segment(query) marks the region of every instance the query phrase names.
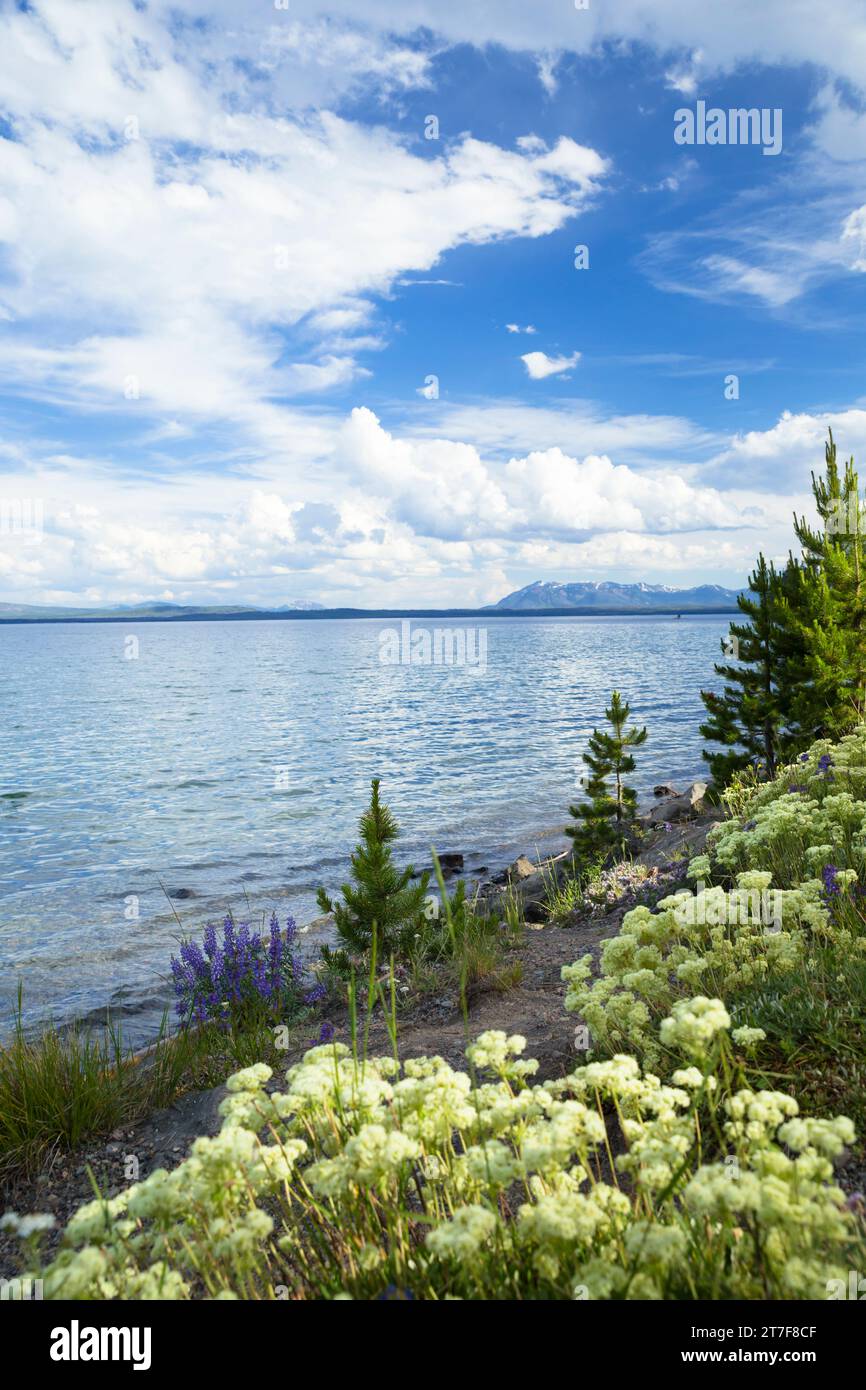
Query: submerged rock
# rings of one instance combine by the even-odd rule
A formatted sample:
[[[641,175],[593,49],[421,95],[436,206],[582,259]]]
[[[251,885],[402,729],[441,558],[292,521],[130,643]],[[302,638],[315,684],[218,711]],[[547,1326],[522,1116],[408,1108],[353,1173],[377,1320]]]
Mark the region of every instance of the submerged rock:
[[[456,849],[450,849],[438,857],[443,869],[448,869],[452,870],[463,869],[463,855]]]

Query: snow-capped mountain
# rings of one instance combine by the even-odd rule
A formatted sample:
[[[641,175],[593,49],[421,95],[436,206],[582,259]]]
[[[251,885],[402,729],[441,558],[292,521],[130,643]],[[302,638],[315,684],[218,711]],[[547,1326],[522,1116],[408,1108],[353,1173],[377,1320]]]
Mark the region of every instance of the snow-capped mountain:
[[[728,610],[736,607],[737,592],[717,585],[706,585],[685,589],[664,585],[644,583],[618,583],[614,581],[582,581],[567,583],[536,581],[500,600],[491,608],[521,611],[565,608],[603,609],[658,609],[674,611],[685,611],[698,608]]]

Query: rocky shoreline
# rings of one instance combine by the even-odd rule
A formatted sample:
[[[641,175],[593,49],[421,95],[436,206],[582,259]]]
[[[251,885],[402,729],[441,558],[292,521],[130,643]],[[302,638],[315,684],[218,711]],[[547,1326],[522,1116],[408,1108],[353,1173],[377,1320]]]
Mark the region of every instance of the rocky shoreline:
[[[543,908],[550,887],[565,876],[571,855],[569,848],[540,860],[523,855],[479,884],[492,908],[507,892],[521,899],[527,928],[517,953],[521,966],[520,982],[503,993],[482,986],[469,992],[469,1029],[473,1036],[491,1027],[526,1035],[528,1054],[540,1061],[540,1080],[565,1075],[575,1062],[575,1023],[565,1010],[561,968],[588,951],[597,958],[604,940],[616,933],[631,901],[626,898],[592,912],[576,912],[570,920],[553,923]],[[57,1222],[46,1248],[55,1249],[64,1225],[77,1207],[93,1196],[90,1172],[108,1197],[126,1186],[128,1157],[135,1156],[142,1178],[158,1167],[173,1168],[185,1157],[194,1138],[220,1130],[219,1106],[227,1091],[221,1086],[186,1093],[167,1109],[157,1111],[132,1126],[92,1140],[75,1153],[60,1155],[32,1180],[6,1189],[0,1199],[2,1209],[52,1212]],[[666,796],[643,813],[644,838],[634,860],[653,871],[699,852],[717,813],[691,792]],[[401,1056],[441,1055],[454,1066],[462,1066],[467,1036],[460,998],[452,991],[419,999],[397,1018]],[[0,1278],[10,1278],[18,1272],[16,1244],[0,1235]],[[370,1025],[369,1048],[373,1054],[392,1051],[385,1023],[376,1016]],[[338,1041],[349,1040],[347,1011],[331,1006],[327,1015]],[[447,864],[449,882],[456,882],[465,862],[458,852],[450,853]],[[286,1053],[286,1066],[298,1059],[314,1040],[305,1037]]]
[[[563,828],[558,833],[566,847],[551,855],[535,860],[524,854],[475,885],[480,901],[492,911],[511,893],[519,896],[526,922],[537,923],[545,920],[545,905],[551,889],[559,885],[573,870],[573,856]],[[707,801],[708,784],[695,781],[682,793],[666,783],[654,786],[652,803],[639,813],[638,822],[644,835],[662,832],[671,839],[671,847],[657,854],[654,864],[657,868],[665,856],[680,854],[685,850],[695,854],[706,835],[706,817],[715,818]],[[446,884],[460,877],[465,857],[457,852],[439,856]],[[635,857],[641,861],[643,854],[639,842],[635,844]]]

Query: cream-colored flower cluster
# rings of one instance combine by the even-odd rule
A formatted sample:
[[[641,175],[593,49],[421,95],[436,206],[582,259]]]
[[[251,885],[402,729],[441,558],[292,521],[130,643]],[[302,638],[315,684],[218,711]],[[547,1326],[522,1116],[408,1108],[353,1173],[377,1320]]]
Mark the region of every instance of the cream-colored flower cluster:
[[[726,821],[711,829],[708,838],[708,855],[699,865],[709,879],[711,870],[730,873],[747,868],[770,870],[776,883],[790,887],[805,883],[829,863],[846,872],[839,882],[844,884],[866,869],[866,725],[862,725],[835,743],[821,739],[791,765],[782,768],[773,781],[757,787],[750,797],[745,816]]]
[[[829,1278],[843,1277],[856,1239],[854,1223],[832,1181],[832,1157],[853,1138],[850,1121],[801,1118],[796,1101],[778,1092],[726,1091],[709,1060],[725,1049],[729,1020],[721,1000],[701,996],[677,1001],[660,1030],[692,1060],[666,1083],[625,1054],[580,1066],[562,1080],[529,1085],[523,1039],[491,1030],[469,1048],[477,1081],[438,1058],[356,1060],[341,1044],[315,1048],[287,1073],[285,1090],[273,1091],[268,1067],[249,1068],[230,1079],[220,1134],[196,1141],[189,1157],[171,1174],[160,1170],[113,1199],[84,1206],[67,1226],[63,1250],[42,1275],[46,1298],[327,1297],[604,1298],[813,1297]],[[761,1240],[745,1235],[760,1222]]]
[[[724,999],[734,989],[792,969],[802,961],[809,932],[827,930],[828,913],[820,898],[820,883],[791,890],[771,889],[769,874],[744,870],[731,891],[715,886],[693,894],[686,890],[662,900],[655,911],[639,906],[625,915],[619,934],[602,944],[600,979],[592,980],[592,958],[588,955],[561,971],[567,985],[566,1008],[579,1014],[587,1025],[595,1048],[633,1050],[652,1065],[660,1064],[663,1045],[671,1046],[681,1028],[673,1023],[666,1036],[659,1029],[660,1020],[672,1010],[676,1021],[678,1002],[698,989]]]

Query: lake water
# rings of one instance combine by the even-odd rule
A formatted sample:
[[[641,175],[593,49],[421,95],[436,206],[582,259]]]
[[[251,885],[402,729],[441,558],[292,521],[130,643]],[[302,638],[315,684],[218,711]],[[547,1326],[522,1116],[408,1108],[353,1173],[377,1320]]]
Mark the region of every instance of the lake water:
[[[0,626],[0,1028],[8,1028],[18,979],[23,978],[27,1024],[95,1016],[110,1003],[128,1015],[125,1036],[138,1042],[152,1036],[169,993],[165,979],[181,922],[190,933],[231,908],[238,918],[291,912],[302,925],[316,916],[315,889],[342,883],[373,774],[403,829],[397,852],[401,862],[429,863],[429,848],[464,851],[468,867],[497,867],[522,851],[559,847],[584,745],[614,685],[631,701],[634,717],[650,728],[633,782],[645,794],[658,780],[684,784],[702,774],[699,688],[717,685],[711,668],[730,619],[718,616],[490,620],[486,627],[486,666],[383,664],[382,632],[400,625],[387,619]],[[432,620],[412,620],[414,641]]]

